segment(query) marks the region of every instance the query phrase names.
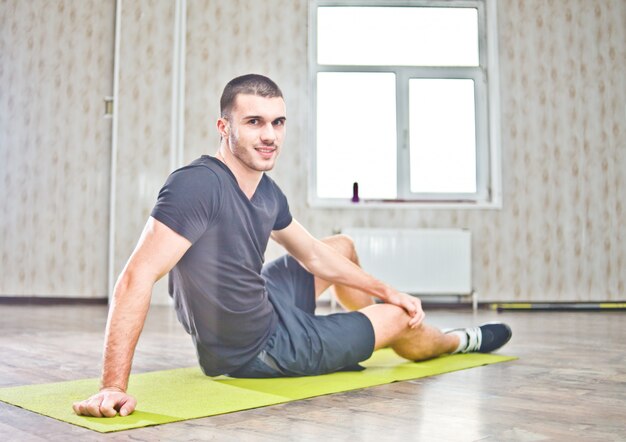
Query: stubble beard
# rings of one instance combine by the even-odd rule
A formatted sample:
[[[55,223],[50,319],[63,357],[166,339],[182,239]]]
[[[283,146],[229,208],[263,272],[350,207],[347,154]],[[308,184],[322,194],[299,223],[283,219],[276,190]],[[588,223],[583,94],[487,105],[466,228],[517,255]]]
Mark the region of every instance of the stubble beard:
[[[276,149],[272,162],[261,165],[255,163],[254,154],[254,148],[249,149],[239,143],[239,139],[236,133],[231,132],[228,139],[232,154],[235,158],[247,167],[258,172],[264,172],[272,170],[275,165],[278,152],[278,148],[275,144],[271,145]]]

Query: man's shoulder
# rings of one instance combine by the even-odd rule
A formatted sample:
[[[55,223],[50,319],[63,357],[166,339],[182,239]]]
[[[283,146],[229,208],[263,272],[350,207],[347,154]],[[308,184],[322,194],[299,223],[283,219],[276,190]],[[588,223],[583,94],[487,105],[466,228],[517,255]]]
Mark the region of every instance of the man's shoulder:
[[[220,212],[222,203],[222,179],[206,159],[201,158],[172,172],[164,185],[160,190],[157,202],[151,214],[156,219],[164,224],[193,243],[200,237]]]
[[[216,174],[220,171],[220,167],[216,163],[215,159],[206,155],[204,155],[181,167],[174,171],[174,173],[181,172],[188,173],[209,173]]]
[[[208,156],[203,156],[184,166],[177,169],[171,173],[170,177],[179,180],[198,180],[204,178],[212,178],[220,180],[223,173],[219,166]]]
[[[187,165],[175,170],[169,176],[162,190],[167,190],[181,194],[197,193],[204,194],[217,191],[223,187],[223,174],[216,165],[211,162],[209,158],[200,157]]]

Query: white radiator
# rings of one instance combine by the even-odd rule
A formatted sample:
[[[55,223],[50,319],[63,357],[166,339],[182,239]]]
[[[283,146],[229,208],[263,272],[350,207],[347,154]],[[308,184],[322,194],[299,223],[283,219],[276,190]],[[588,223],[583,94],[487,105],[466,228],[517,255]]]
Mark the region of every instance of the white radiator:
[[[416,295],[472,295],[474,307],[477,307],[472,285],[471,256],[471,231],[462,229],[397,229],[375,228],[344,228],[341,232],[353,237],[361,265],[367,272],[401,291]]]

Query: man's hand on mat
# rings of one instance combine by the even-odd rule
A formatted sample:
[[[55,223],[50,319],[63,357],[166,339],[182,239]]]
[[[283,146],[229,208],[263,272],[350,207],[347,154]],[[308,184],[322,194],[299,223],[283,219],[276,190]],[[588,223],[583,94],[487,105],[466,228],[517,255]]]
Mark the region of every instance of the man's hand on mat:
[[[426,315],[422,309],[421,301],[419,298],[400,292],[395,292],[388,296],[387,303],[393,304],[402,308],[411,316],[408,327],[415,328],[420,325]]]
[[[115,417],[119,411],[120,416],[126,416],[130,414],[134,411],[137,402],[135,398],[127,394],[121,390],[113,387],[111,388],[104,388],[98,393],[83,401],[74,403],[73,408],[76,414],[80,415],[98,417]]]

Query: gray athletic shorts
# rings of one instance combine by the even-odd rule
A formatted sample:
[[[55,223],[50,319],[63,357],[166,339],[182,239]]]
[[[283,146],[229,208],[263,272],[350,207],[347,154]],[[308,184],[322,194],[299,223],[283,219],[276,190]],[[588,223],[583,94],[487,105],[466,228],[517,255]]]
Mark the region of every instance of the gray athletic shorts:
[[[340,371],[354,371],[363,369],[358,363],[369,358],[373,352],[375,340],[373,327],[369,319],[360,312],[339,313],[322,316],[315,316],[315,300],[314,277],[288,254],[265,265],[261,274],[265,278],[269,299],[274,307],[279,319],[276,331],[268,340],[263,350],[250,362],[233,372],[228,376],[256,378],[316,375]]]

